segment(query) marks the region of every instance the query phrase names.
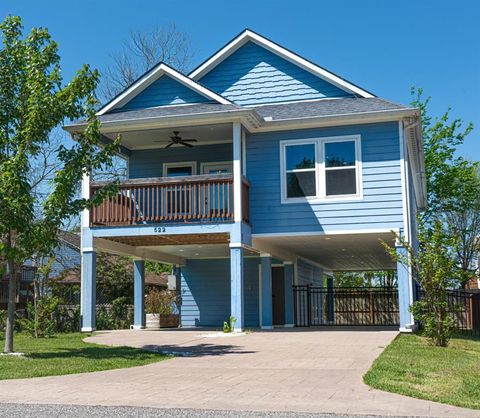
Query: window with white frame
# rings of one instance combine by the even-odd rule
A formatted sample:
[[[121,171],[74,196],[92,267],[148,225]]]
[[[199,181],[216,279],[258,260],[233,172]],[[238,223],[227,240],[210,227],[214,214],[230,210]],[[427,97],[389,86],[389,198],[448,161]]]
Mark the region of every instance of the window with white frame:
[[[282,159],[282,201],[299,201],[307,199],[324,198],[349,198],[361,196],[360,149],[360,136],[322,138],[306,141],[281,141]]]

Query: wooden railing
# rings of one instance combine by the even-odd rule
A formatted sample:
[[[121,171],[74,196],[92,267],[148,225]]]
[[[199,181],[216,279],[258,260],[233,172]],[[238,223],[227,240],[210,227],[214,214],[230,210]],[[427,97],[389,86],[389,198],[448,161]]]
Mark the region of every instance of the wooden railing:
[[[121,182],[115,195],[104,200],[102,204],[91,209],[91,225],[125,225],[167,222],[232,222],[234,218],[233,191],[233,178],[231,174],[209,175],[139,179],[132,179]],[[248,199],[249,185],[245,178],[243,184],[243,219],[248,222]],[[91,191],[92,195],[106,184],[103,182],[91,183]]]

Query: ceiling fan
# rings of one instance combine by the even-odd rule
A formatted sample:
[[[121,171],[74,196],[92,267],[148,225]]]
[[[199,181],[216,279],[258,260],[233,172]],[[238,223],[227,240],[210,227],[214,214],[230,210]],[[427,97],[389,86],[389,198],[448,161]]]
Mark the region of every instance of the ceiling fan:
[[[182,145],[188,147],[192,147],[194,146],[188,142],[197,142],[197,139],[184,139],[180,136],[179,135],[180,131],[173,131],[173,136],[170,136],[170,138],[171,142],[164,147],[167,148],[177,144]],[[156,141],[152,141],[155,142],[164,142],[163,141]]]

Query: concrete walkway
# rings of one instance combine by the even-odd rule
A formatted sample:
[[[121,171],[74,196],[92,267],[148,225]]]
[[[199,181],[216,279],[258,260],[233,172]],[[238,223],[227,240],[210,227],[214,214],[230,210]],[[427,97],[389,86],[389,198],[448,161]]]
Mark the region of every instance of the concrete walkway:
[[[372,362],[397,334],[393,331],[370,331],[326,330],[256,332],[236,337],[211,337],[211,331],[176,331],[118,331],[105,333],[89,338],[89,342],[116,345],[126,345],[182,354],[181,357],[141,367],[85,374],[20,380],[0,382],[0,402],[25,403],[152,407],[260,411],[283,411],[398,416],[480,417],[480,412],[415,399],[370,389],[362,383],[362,377]]]

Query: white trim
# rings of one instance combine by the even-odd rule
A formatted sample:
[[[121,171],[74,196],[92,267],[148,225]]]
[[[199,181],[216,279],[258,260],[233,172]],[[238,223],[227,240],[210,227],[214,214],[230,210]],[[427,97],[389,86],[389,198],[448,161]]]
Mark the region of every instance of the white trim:
[[[230,55],[250,40],[261,46],[309,72],[333,84],[343,90],[367,98],[376,96],[350,83],[327,70],[316,65],[256,33],[249,30],[246,30],[225,46],[219,51],[189,74],[192,79],[197,80],[202,77]]]
[[[200,173],[203,174],[208,174],[206,173],[205,173],[205,169],[209,167],[210,166],[221,166],[225,167],[229,166],[228,167],[230,175],[233,171],[233,162],[231,161],[220,161],[218,162],[201,162],[200,167]]]
[[[402,192],[403,229],[405,240],[411,245],[413,244],[410,242],[411,236],[409,212],[408,180],[407,164],[408,156],[407,145],[405,139],[405,134],[402,120],[399,123],[399,136],[400,158],[400,168]],[[408,277],[409,302],[413,303],[414,300],[413,295],[412,271],[412,267],[407,265]],[[414,323],[413,314],[409,312],[410,323]]]
[[[280,166],[281,200],[281,204],[302,203],[314,204],[327,203],[331,203],[339,201],[354,201],[363,200],[363,179],[362,166],[361,143],[361,135],[346,135],[342,136],[321,137],[308,139],[292,140],[284,140],[280,141]],[[333,168],[326,169],[325,164],[325,144],[335,142],[349,142],[354,140],[355,146],[355,165],[353,166],[334,168],[335,169],[355,169],[357,194],[352,195],[326,195],[326,171]],[[287,193],[286,172],[296,172],[298,171],[315,171],[316,191],[316,196],[288,198]],[[315,144],[315,169],[290,170],[286,171],[286,150],[287,146],[304,145]]]
[[[90,199],[90,176],[87,172],[82,175],[81,188],[81,197],[84,199]],[[81,215],[81,227],[84,228],[89,228],[90,224],[90,209],[86,208],[82,210]]]
[[[97,112],[97,116],[103,115],[109,111],[125,104],[155,81],[164,75],[168,75],[180,83],[193,90],[203,96],[216,101],[222,104],[231,104],[231,102],[223,97],[201,85],[195,81],[175,70],[164,63],[160,63],[159,65],[150,71],[119,95],[103,107]]]
[[[94,332],[96,329],[97,328],[89,327],[82,327],[81,330],[81,332]]]
[[[234,216],[234,220],[236,224],[241,224],[242,220],[242,157],[241,134],[242,128],[240,123],[233,123],[232,131],[233,151],[233,196]]]
[[[341,235],[364,234],[387,233],[397,232],[398,234],[399,228],[383,229],[360,229],[329,231],[309,231],[305,232],[265,233],[256,233],[252,234],[252,238],[284,237],[306,236],[319,235],[317,236],[336,235]]]
[[[247,176],[247,171],[246,158],[247,154],[246,145],[246,134],[244,129],[242,129],[242,133],[241,137],[242,143],[242,172],[243,176]]]
[[[163,173],[163,177],[168,177],[168,168],[183,167],[191,167],[192,169],[192,175],[196,175],[197,173],[197,162],[195,161],[183,161],[181,162],[164,162],[162,171]]]

